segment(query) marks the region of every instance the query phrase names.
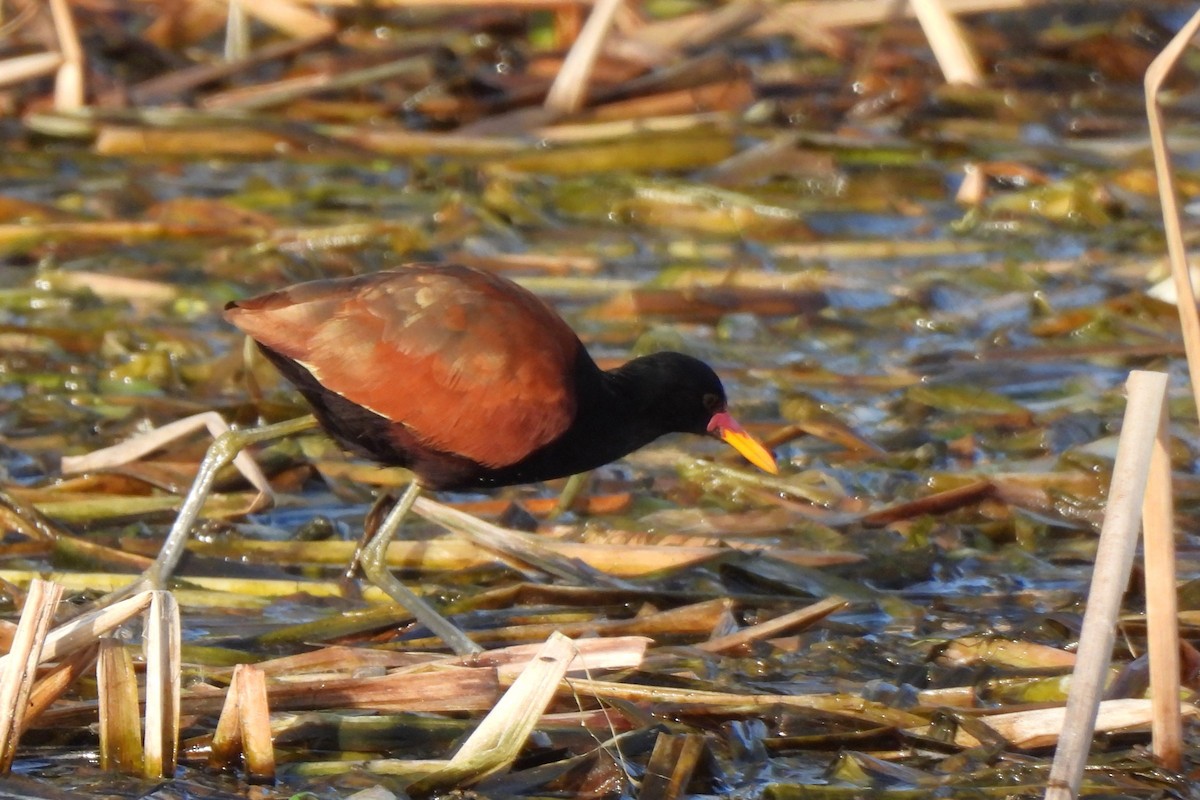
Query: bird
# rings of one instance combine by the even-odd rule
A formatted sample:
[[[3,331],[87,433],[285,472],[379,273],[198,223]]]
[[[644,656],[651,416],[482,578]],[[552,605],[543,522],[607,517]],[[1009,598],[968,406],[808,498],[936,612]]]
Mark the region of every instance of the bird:
[[[621,458],[666,434],[678,432],[714,437],[728,443],[754,465],[772,474],[778,469],[772,454],[730,416],[725,390],[715,371],[701,360],[678,352],[660,352],[639,357],[607,372],[596,364],[573,329],[541,298],[516,283],[487,270],[451,263],[417,263],[372,273],[300,283],[225,306],[224,318],[254,341],[264,356],[307,399],[320,426],[346,450],[381,464],[408,468],[416,479],[361,554],[363,572],[411,610],[412,592],[392,593],[398,584],[386,569],[386,548],[420,491],[479,490],[544,481],[585,472]]]

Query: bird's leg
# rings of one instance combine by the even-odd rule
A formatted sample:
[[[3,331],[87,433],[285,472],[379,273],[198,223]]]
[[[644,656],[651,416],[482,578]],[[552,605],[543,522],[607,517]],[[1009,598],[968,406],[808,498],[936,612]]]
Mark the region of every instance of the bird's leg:
[[[359,563],[365,576],[399,604],[412,613],[415,618],[450,647],[459,656],[468,656],[482,652],[482,648],[471,640],[459,629],[437,611],[432,605],[409,589],[393,576],[387,565],[387,549],[405,517],[421,493],[421,487],[417,481],[413,481],[359,553]]]
[[[315,427],[317,423],[311,414],[291,420],[255,428],[226,431],[217,437],[206,453],[191,487],[155,560],[136,581],[103,599],[102,603],[111,603],[147,589],[162,589],[172,575],[184,553],[188,537],[220,470],[233,461],[236,456],[249,445],[298,433]]]
[[[553,520],[571,509],[579,495],[589,482],[592,471],[572,474],[567,480],[554,506],[549,515],[549,519]]]

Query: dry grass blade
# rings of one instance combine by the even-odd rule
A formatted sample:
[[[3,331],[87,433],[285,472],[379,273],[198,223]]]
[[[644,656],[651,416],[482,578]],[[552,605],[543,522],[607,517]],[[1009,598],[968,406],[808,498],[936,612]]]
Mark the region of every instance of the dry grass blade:
[[[684,792],[704,751],[704,737],[699,734],[672,734],[664,732],[658,735],[654,748],[646,768],[639,797],[648,800],[675,800]]]
[[[474,631],[473,636],[478,643],[540,640],[558,631],[576,637],[595,635],[609,636],[626,635],[651,637],[657,640],[702,637],[710,634],[713,629],[722,622],[732,606],[732,601],[725,598],[716,598],[687,605],[625,619],[597,619],[552,621],[543,623],[529,622]]]
[[[0,518],[13,530],[18,531],[36,542],[50,540],[54,552],[76,563],[106,564],[116,567],[144,569],[148,562],[143,557],[68,534],[47,516],[69,517],[71,513],[56,515],[55,504],[46,504],[39,507],[25,502],[13,493],[0,489]],[[90,509],[95,508],[84,501],[69,506],[78,512],[85,505]],[[111,501],[120,507],[121,498]]]
[[[758,714],[777,713],[780,708],[806,709],[870,724],[903,728],[917,728],[927,725],[927,720],[917,715],[872,701],[840,694],[781,695],[777,694],[742,694],[584,679],[567,678],[561,690],[577,697],[590,697],[657,704],[663,714],[672,709],[685,709],[691,712]]]
[[[78,650],[56,664],[35,685],[31,694],[26,716],[27,721],[36,720],[81,677],[93,669],[99,649],[98,642]]]
[[[510,765],[553,698],[575,654],[574,642],[556,632],[549,638],[526,668],[445,767],[419,781],[410,788],[410,793],[424,793],[441,788],[473,783]]]
[[[774,6],[769,14],[751,32],[756,35],[789,34],[806,27],[828,28],[870,26],[883,23],[900,13],[913,16],[915,11],[910,3],[898,3],[893,0],[801,0]],[[943,0],[944,9],[951,14],[967,14],[1022,9],[1049,2],[1049,0]]]
[[[143,570],[150,565],[150,559],[131,553],[125,553],[114,547],[105,547],[96,542],[91,542],[72,536],[61,534],[54,539],[54,553],[73,564],[89,564],[96,567],[104,565],[119,569]],[[73,507],[78,511],[86,504],[81,503]]]
[[[214,439],[231,429],[218,412],[210,411],[197,414],[175,421],[122,442],[81,456],[63,456],[61,463],[61,472],[67,474],[112,468],[135,460],[205,427]],[[233,463],[245,478],[263,495],[268,497],[272,494],[270,484],[250,454],[243,451],[234,456]]]
[[[0,509],[4,510],[3,521],[9,531],[19,533],[35,541],[55,542],[62,536],[62,532],[36,508],[23,501],[20,497],[6,489],[0,487]]]
[[[250,608],[261,608],[268,599],[297,594],[305,594],[312,598],[345,596],[345,585],[337,580],[316,581],[312,580],[275,580],[259,578],[234,578],[189,576],[188,583],[197,589],[177,588],[173,590],[180,597],[187,597],[189,604]],[[107,591],[118,594],[123,602],[134,595],[129,592],[130,575],[126,573],[37,572],[29,570],[0,570],[0,579],[23,585],[38,577],[49,577],[72,592]],[[387,603],[391,600],[375,587],[364,587],[364,600],[373,603]],[[82,643],[77,641],[72,643],[75,649]],[[337,563],[344,565],[348,558]]]
[[[159,76],[154,77],[133,86],[129,91],[132,101],[140,105],[151,104],[176,97],[203,85],[247,71],[253,67],[314,49],[328,39],[327,34],[315,37],[282,41],[269,44],[247,55],[245,59],[235,62],[198,64]]]
[[[497,136],[474,136],[462,133],[434,133],[399,129],[358,127],[342,131],[339,135],[340,141],[384,155],[403,156],[428,156],[432,155],[487,158],[524,152],[529,149],[528,143],[516,138],[505,138]]]
[[[1180,645],[1173,519],[1174,511],[1171,477],[1169,420],[1165,399],[1150,462],[1145,498],[1142,507],[1145,587],[1151,699],[1153,703],[1152,741],[1154,756],[1167,768],[1178,771],[1182,766],[1182,721],[1180,715]]]
[[[91,643],[145,610],[151,603],[151,593],[144,592],[111,605],[82,615],[57,627],[48,634],[42,650],[42,661],[58,660]],[[0,669],[6,669],[10,655],[0,656]]]
[[[614,121],[633,120],[638,121],[648,117],[686,116],[691,120],[699,113],[720,115],[742,112],[755,101],[755,90],[748,78],[735,72],[732,76],[710,81],[706,83],[608,102],[597,105],[577,117],[585,123],[601,124]]]
[[[862,523],[868,526],[884,526],[900,520],[909,519],[925,514],[938,514],[981,502],[994,494],[995,486],[990,480],[984,479],[912,500],[898,503],[889,507],[872,512],[863,516]]]
[[[270,232],[254,225],[226,226],[185,225],[138,220],[86,220],[82,221],[10,224],[0,224],[0,246],[7,249],[17,249],[50,242],[110,241],[123,243],[177,237],[212,235],[261,240],[269,237]],[[193,154],[206,151],[204,141],[213,140],[219,149],[232,147],[234,152],[262,153],[265,148],[282,146],[288,142],[277,134],[260,133],[249,129],[239,131],[233,137],[227,129],[218,133],[213,131],[158,131],[135,129],[128,129],[133,140],[123,152],[119,147],[105,153],[103,139],[97,139],[96,150],[103,154],[148,154],[156,152],[185,153],[190,146]],[[151,146],[155,132],[166,138],[182,138],[182,143],[175,149],[158,150]],[[264,140],[256,146],[256,134]]]
[[[1164,118],[1159,97],[1164,81],[1187,50],[1200,28],[1200,12],[1197,12],[1153,61],[1145,76],[1146,109],[1163,218],[1164,228],[1185,349],[1192,392],[1198,414],[1200,414],[1200,314],[1194,301],[1195,293],[1192,285],[1182,227],[1174,169],[1166,143]]]
[[[243,672],[247,665],[239,664],[233,670],[211,743],[207,765],[214,770],[234,770],[238,756],[242,751],[242,732],[240,706],[241,699],[240,686]]]
[[[569,279],[574,276],[582,277],[596,275],[599,280],[603,262],[597,256],[580,253],[540,253],[536,252],[479,254],[464,250],[454,250],[445,255],[448,261],[499,272],[512,271],[545,273],[551,276]],[[554,130],[550,128],[535,134],[546,139],[546,131]]]
[[[442,667],[435,671],[417,673],[403,672],[377,677],[344,677],[332,678],[322,675],[286,682],[275,682],[268,687],[270,706],[277,711],[314,710],[331,708],[366,709],[381,712],[466,712],[490,709],[500,696],[500,686],[494,668]],[[216,713],[224,703],[224,697],[207,692],[189,692],[183,699],[183,707],[190,713]]]
[[[242,110],[257,110],[285,104],[316,93],[350,89],[370,84],[406,77],[415,82],[432,79],[432,74],[429,59],[422,57],[412,57],[370,67],[337,74],[325,72],[281,80],[274,83],[237,89],[210,95],[200,103],[203,108],[217,110],[235,109]]]
[[[700,113],[678,114],[607,121],[569,122],[548,125],[531,131],[533,135],[546,141],[563,145],[610,141],[650,133],[686,132],[702,128],[721,130],[728,128],[729,117],[718,113],[702,112]],[[612,289],[613,279],[596,276],[597,294],[608,294]],[[638,284],[628,283],[622,288],[633,288]],[[582,288],[591,288],[586,283]]]
[[[978,65],[978,60],[960,24],[948,11],[942,0],[911,0],[911,6],[924,32],[947,83],[978,87],[983,85],[984,81]]]
[[[154,591],[152,597],[145,627],[146,674],[145,751],[144,775],[149,778],[168,777],[173,774],[177,764],[180,720],[181,634],[178,605],[170,592]]]
[[[132,775],[141,774],[143,767],[143,750],[137,679],[129,649],[112,637],[101,638],[97,672],[99,714],[100,768]]]
[[[762,316],[779,317],[815,314],[828,306],[828,299],[824,292],[800,292],[793,290],[752,289],[736,287],[693,287],[686,290],[670,288],[666,289],[642,288],[618,294],[591,310],[592,316],[604,320],[626,319],[632,317],[665,317],[696,322],[714,322],[726,314],[729,307]],[[722,215],[732,212],[727,208],[718,212]],[[775,220],[783,219],[786,213]]]
[[[81,45],[68,0],[48,0],[57,38],[62,54],[63,62],[59,68],[55,90],[55,108],[59,111],[72,111],[83,107],[85,98],[84,75],[84,53]]]
[[[232,135],[229,128],[160,129],[117,125],[104,125],[97,130],[94,147],[96,154],[110,156],[133,155],[194,155],[198,153],[252,156],[263,156],[288,150],[294,144],[289,137],[277,131],[243,128]],[[105,238],[116,238],[122,228],[129,230],[132,236],[155,238],[168,236],[168,227],[155,222],[135,224],[98,222],[87,226]],[[71,228],[42,226],[41,238],[45,236],[75,238],[80,231],[79,226]],[[22,231],[6,226],[0,226],[0,243],[10,239],[22,240]],[[235,237],[251,233],[252,229],[227,229],[223,235]],[[257,230],[259,239],[267,237],[267,231]]]
[[[735,189],[743,185],[747,176],[773,174],[779,164],[791,163],[790,159],[802,146],[802,138],[798,133],[789,132],[776,135],[740,151],[709,170],[706,175],[710,183],[723,188]],[[834,175],[833,161],[826,156],[811,156],[805,160],[814,171],[829,176]]]
[[[760,641],[800,627],[806,627],[823,618],[847,606],[848,602],[842,598],[835,596],[748,628],[698,644],[696,648],[709,652],[724,652],[736,649],[754,641]]]
[[[1014,747],[1025,749],[1045,747],[1060,741],[1067,730],[1069,713],[1067,708],[1058,707],[1000,714],[983,717],[979,720],[994,730]],[[1152,700],[1138,699],[1105,700],[1098,706],[1095,729],[1106,732],[1134,728],[1143,728],[1151,724]],[[956,743],[965,747],[973,747],[979,744],[976,738],[960,730]],[[1047,795],[1068,790],[1051,778]],[[1180,712],[1194,717],[1199,711],[1193,706],[1184,705]]]
[[[46,52],[14,57],[0,61],[0,87],[14,85],[53,72],[63,64],[63,56],[58,53]]]
[[[293,678],[302,674],[338,671],[356,671],[365,667],[378,668],[389,668],[412,663],[411,655],[358,647],[348,647],[333,645],[302,653],[257,662],[254,666],[268,676]],[[239,667],[234,667],[231,673],[231,680],[236,681]],[[431,660],[445,660],[440,656],[422,656]]]
[[[228,0],[224,48],[224,57],[227,62],[235,62],[244,59],[251,47],[250,28],[245,10],[241,0]]]
[[[562,113],[574,113],[584,106],[590,75],[623,0],[597,0],[579,36],[569,53],[548,93],[544,103],[546,109]]]
[[[1078,660],[1074,653],[1046,645],[1031,642],[972,636],[953,640],[940,651],[937,659],[939,663],[956,666],[985,664],[1022,669],[1049,669],[1072,668]]]
[[[169,303],[179,298],[182,293],[180,287],[164,282],[84,270],[49,272],[44,279],[54,288],[66,291],[87,291],[102,299],[128,302],[136,306],[159,305]]]
[[[1128,401],[1123,421],[1077,654],[1077,662],[1072,678],[1061,735],[1050,774],[1046,800],[1070,800],[1078,791],[1094,731],[1097,712],[1111,656],[1120,604],[1128,582],[1139,532],[1139,522],[1151,457],[1159,427],[1167,383],[1167,374],[1134,370],[1127,381]]]
[[[26,721],[27,708],[46,640],[63,588],[41,580],[34,582],[30,587],[10,652],[5,656],[0,671],[0,774],[8,774],[11,769],[17,744]]]
[[[641,665],[647,648],[654,640],[641,636],[617,636],[612,637],[581,639],[573,643],[574,657],[568,666],[568,674],[582,673],[593,673],[604,670],[637,668]],[[470,658],[471,665],[495,665],[501,684],[509,684],[526,670],[532,660],[539,657],[544,643],[513,646],[485,652]]]
[[[769,552],[772,557],[803,566],[819,567],[862,561],[862,556],[851,552],[783,549],[738,542],[723,546],[680,544],[661,545],[628,543],[613,544],[569,542],[543,539],[532,543],[540,550],[547,550],[560,560],[577,561],[592,569],[617,577],[635,577],[671,569],[681,569],[727,553],[730,546],[746,552]],[[188,547],[194,552],[217,557],[234,557],[277,564],[347,564],[354,552],[356,543],[343,541],[262,541],[242,540],[235,542],[219,541],[191,542]],[[473,569],[495,564],[498,559],[472,541],[438,539],[429,541],[393,541],[388,548],[388,562],[391,567],[434,571]],[[240,579],[192,578],[191,581],[216,589],[225,581],[229,591],[268,595],[291,591],[309,591],[326,595],[328,582],[289,580],[263,580],[259,591],[250,582]],[[10,574],[0,570],[0,576]],[[453,530],[461,530],[450,523]],[[514,554],[521,561],[519,552]]]
[[[326,36],[336,30],[332,21],[286,0],[255,0],[241,5],[246,14],[283,33],[296,37],[309,37]]]
[[[539,538],[493,525],[463,512],[424,498],[419,498],[414,505],[415,512],[425,518],[446,526],[470,539],[473,544],[489,551],[534,567],[546,573],[568,580],[611,585],[615,581],[607,576],[591,570],[581,563],[568,560],[544,545]]]

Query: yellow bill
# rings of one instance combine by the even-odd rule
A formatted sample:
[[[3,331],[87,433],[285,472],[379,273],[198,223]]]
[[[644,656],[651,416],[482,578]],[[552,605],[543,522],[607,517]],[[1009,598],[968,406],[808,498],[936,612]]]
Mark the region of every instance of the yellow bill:
[[[761,443],[748,433],[726,412],[721,412],[713,416],[708,426],[709,432],[731,446],[751,463],[761,469],[771,474],[778,474],[778,466],[772,454]]]

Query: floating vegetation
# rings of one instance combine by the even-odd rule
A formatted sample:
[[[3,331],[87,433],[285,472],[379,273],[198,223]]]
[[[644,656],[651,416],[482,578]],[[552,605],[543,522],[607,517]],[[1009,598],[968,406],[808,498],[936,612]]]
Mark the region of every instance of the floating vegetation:
[[[471,787],[485,796],[1043,797],[1064,721],[1132,369],[1167,373],[1170,429],[1157,466],[1170,472],[1180,582],[1182,767],[1152,759],[1148,607],[1172,589],[1135,575],[1125,598],[1081,796],[1200,798],[1194,711],[1200,558],[1192,532],[1200,500],[1196,407],[1184,383],[1183,337],[1163,264],[1163,231],[1144,139],[1143,73],[1183,20],[1176,3],[1061,4],[961,13],[946,41],[884,3],[653,3],[619,8],[585,79],[566,53],[587,35],[588,6],[253,3],[14,3],[0,32],[0,392],[0,651],[0,762],[10,794],[105,796],[156,791],[212,797],[415,796]],[[214,435],[305,415],[305,403],[219,319],[225,303],[303,280],[372,272],[419,260],[454,260],[499,272],[538,292],[566,317],[604,368],[653,349],[683,350],[715,364],[746,427],[775,451],[781,475],[760,475],[706,442],[667,438],[591,475],[580,493],[561,499],[562,482],[423,499],[386,556],[396,574],[485,650],[465,659],[360,578],[344,575],[362,535],[411,476],[352,458],[316,430],[264,442],[215,474],[170,592],[132,593],[131,584],[159,551]],[[1182,77],[1165,92],[1181,198],[1196,194],[1194,90]],[[133,595],[99,612],[92,605],[111,591]]]

